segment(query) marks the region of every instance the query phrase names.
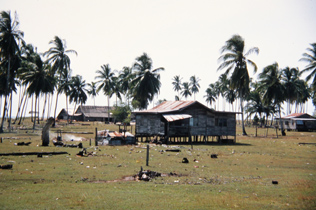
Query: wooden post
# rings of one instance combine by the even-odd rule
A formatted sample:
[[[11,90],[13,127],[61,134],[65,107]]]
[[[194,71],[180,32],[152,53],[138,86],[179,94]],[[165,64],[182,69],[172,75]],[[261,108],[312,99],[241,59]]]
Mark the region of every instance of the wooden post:
[[[89,146],[91,146],[91,139],[90,137]]]
[[[97,130],[97,126],[95,129],[95,146],[98,146],[98,141]]]
[[[149,145],[147,145],[147,149],[146,162],[146,166],[148,166],[149,158]]]
[[[3,139],[1,136],[1,144]]]

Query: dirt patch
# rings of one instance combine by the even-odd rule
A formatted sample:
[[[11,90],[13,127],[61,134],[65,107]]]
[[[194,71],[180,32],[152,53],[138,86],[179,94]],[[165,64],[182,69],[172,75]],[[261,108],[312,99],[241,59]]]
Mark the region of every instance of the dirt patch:
[[[125,176],[120,179],[110,180],[95,180],[91,181],[87,180],[87,182],[92,183],[113,183],[120,182],[137,181],[141,181],[138,174],[131,176]],[[161,177],[169,177],[171,176],[180,177],[185,175],[180,175],[175,173],[169,172],[171,173],[160,173]],[[148,181],[150,180],[145,180]],[[158,177],[157,175],[156,177]],[[152,177],[151,179],[153,179]]]

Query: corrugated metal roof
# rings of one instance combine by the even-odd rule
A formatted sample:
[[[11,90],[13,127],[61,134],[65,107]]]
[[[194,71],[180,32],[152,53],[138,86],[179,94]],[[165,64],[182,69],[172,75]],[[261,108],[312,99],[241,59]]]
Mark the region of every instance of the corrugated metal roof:
[[[192,116],[187,114],[176,114],[172,115],[172,114],[170,115],[163,115],[164,118],[169,122],[178,121],[176,120],[181,120],[189,118],[193,117]]]
[[[196,102],[197,101],[166,101],[164,102],[163,102],[157,106],[151,109],[139,111],[135,113],[162,113],[166,112],[177,111],[189,106]]]
[[[306,113],[295,113],[288,115],[282,118],[285,119],[290,118],[288,119],[293,118],[300,118],[301,116],[301,119],[303,115],[305,119],[306,118],[313,118],[313,117]]]

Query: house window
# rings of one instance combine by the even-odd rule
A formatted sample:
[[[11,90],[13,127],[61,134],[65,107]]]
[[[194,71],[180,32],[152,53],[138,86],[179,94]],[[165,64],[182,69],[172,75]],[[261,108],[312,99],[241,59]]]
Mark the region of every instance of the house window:
[[[227,119],[223,119],[219,118],[221,119],[215,118],[215,126],[223,127],[227,127]]]

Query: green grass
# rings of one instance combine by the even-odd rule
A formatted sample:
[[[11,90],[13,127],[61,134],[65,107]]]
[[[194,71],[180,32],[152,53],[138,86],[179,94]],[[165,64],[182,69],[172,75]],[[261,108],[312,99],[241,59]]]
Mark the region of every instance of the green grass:
[[[178,145],[170,147],[180,147],[181,153],[159,151],[168,149],[164,146],[150,145],[150,152],[149,167],[146,166],[146,143],[135,146],[108,146],[90,147],[88,140],[82,142],[89,152],[94,152],[95,156],[85,157],[77,157],[78,148],[70,148],[46,147],[41,147],[41,130],[32,131],[18,130],[13,133],[0,134],[0,137],[21,137],[24,139],[4,139],[0,147],[0,153],[13,152],[67,151],[68,155],[45,156],[41,158],[34,156],[0,156],[0,164],[13,163],[13,170],[0,170],[0,209],[137,209],[141,208],[158,209],[316,209],[316,145],[309,144],[298,146],[300,142],[316,143],[316,133],[298,132],[287,132],[287,136],[276,138],[275,131],[269,130],[269,136],[265,137],[266,129],[258,129],[258,137],[254,137],[255,129],[247,127],[248,137],[237,135],[237,145],[195,145],[191,151],[191,145]],[[142,165],[146,169],[164,173],[174,172],[180,176],[170,176],[157,178],[148,182],[130,181],[125,181],[123,177],[136,175]],[[51,129],[52,133],[59,129],[73,131],[89,131],[94,132],[95,128],[115,130],[117,126],[92,123],[88,126],[79,123]],[[31,141],[31,145],[22,147],[14,146],[14,142]],[[94,134],[74,134],[87,139],[94,138]],[[186,165],[181,163],[183,157],[188,158],[190,162]],[[219,154],[217,159],[209,158],[212,153]],[[278,181],[279,185],[273,185],[272,180]],[[238,134],[242,133],[238,127]]]

